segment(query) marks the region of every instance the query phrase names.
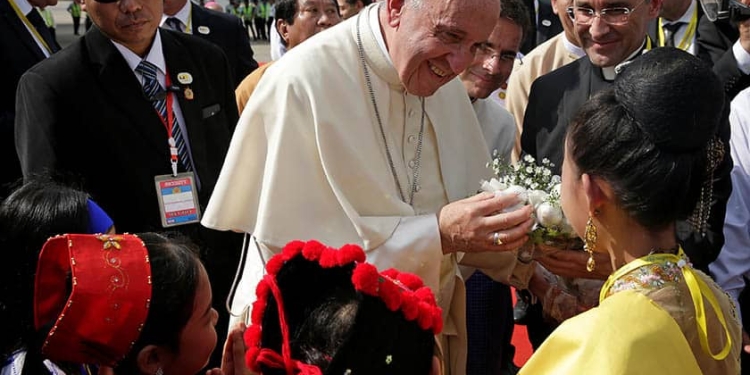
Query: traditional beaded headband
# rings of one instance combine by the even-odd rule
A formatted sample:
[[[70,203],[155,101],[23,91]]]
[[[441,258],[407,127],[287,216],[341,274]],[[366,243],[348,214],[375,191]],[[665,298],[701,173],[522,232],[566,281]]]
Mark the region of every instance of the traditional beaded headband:
[[[88,235],[70,234],[50,238],[45,244],[40,253],[35,281],[34,308],[36,330],[52,326],[42,346],[42,352],[46,358],[55,361],[113,366],[128,353],[139,336],[148,315],[151,293],[151,271],[147,249],[141,239],[134,235]]]
[[[421,329],[438,334],[442,329],[442,311],[437,305],[432,291],[426,287],[418,276],[392,269],[379,273],[374,265],[365,262],[365,252],[357,245],[346,245],[339,249],[327,247],[316,241],[292,241],[281,252],[270,259],[266,266],[267,274],[258,285],[256,292],[257,298],[253,305],[251,317],[251,324],[246,331],[244,339],[247,347],[246,358],[249,367],[256,372],[261,372],[261,364],[274,368],[285,369],[287,374],[308,375],[322,375],[320,368],[291,358],[288,328],[284,311],[284,301],[276,281],[277,274],[292,258],[301,257],[324,268],[354,266],[351,276],[351,281],[354,289],[364,294],[381,299],[389,310],[401,312],[407,321],[416,321]],[[261,326],[270,295],[277,303],[282,336],[282,354],[261,346]]]

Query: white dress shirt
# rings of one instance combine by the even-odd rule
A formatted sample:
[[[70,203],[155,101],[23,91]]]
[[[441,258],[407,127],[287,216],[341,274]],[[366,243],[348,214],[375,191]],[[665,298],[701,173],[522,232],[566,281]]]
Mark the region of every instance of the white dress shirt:
[[[731,173],[732,185],[732,191],[727,204],[725,223],[724,228],[725,242],[718,257],[709,267],[710,271],[718,284],[736,301],[745,286],[744,277],[750,278],[750,114],[750,87],[739,93],[734,99],[731,104],[730,122],[731,126],[730,148],[734,166]]]
[[[158,28],[150,50],[143,59],[123,45],[111,40],[116,48],[122,55],[138,80],[143,86],[143,77],[141,73],[135,70],[142,60],[148,61],[157,67],[157,79],[162,89],[166,89],[166,76],[167,68],[163,52],[159,29]],[[183,114],[178,100],[174,100],[172,107],[175,118],[179,126],[189,154],[192,155],[191,145]],[[193,171],[196,171],[194,164],[192,166]],[[165,141],[165,148],[169,147]],[[193,163],[191,156],[191,163]]]

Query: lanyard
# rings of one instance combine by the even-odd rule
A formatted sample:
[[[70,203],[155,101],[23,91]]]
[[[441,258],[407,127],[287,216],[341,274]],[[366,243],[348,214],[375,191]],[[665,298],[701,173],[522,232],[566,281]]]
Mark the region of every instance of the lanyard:
[[[678,254],[653,254],[635,260],[622,267],[610,276],[601,289],[599,299],[600,303],[607,297],[610,289],[619,278],[641,267],[654,264],[662,264],[669,262],[676,264],[680,269],[688,287],[694,308],[698,335],[702,349],[714,359],[721,360],[727,357],[731,348],[732,340],[722,311],[714,294],[708,286],[693,270],[687,263],[686,256],[680,247]],[[703,297],[708,301],[725,331],[726,339],[725,345],[719,353],[714,354],[709,347],[707,329],[706,314]]]
[[[193,4],[191,2],[190,6],[189,13],[186,24],[185,31],[185,32],[189,34],[193,34],[192,31],[192,8]]]
[[[171,85],[171,81],[168,69],[165,74],[165,84],[167,88],[166,93],[166,112],[167,118],[165,119],[159,111],[156,111],[167,132],[168,138],[168,143],[170,150],[170,158],[173,174],[175,176],[177,175],[178,155],[178,151],[175,139],[173,137],[174,115],[173,107],[174,97],[174,93],[168,90]]]
[[[692,15],[686,31],[677,47],[686,52],[691,43],[692,45],[692,40],[697,28],[698,19],[697,16],[698,14],[697,5]],[[660,17],[659,20],[658,34],[659,40],[659,46],[665,46],[665,36],[663,27],[664,19]]]
[[[26,15],[21,12],[19,7],[14,3],[14,0],[9,0],[9,3],[17,15],[25,25],[29,29],[33,35],[34,39],[41,44],[46,51],[46,55],[49,56],[53,54],[52,50],[33,25],[28,19]],[[36,11],[36,9],[32,8],[32,11]]]

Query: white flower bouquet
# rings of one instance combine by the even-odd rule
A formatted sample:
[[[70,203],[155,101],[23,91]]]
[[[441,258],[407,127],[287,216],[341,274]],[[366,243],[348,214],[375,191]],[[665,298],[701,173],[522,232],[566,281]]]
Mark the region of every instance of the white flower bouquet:
[[[506,212],[512,211],[524,205],[529,204],[533,206],[535,215],[535,223],[530,234],[530,242],[539,250],[546,251],[572,249],[582,249],[582,242],[577,236],[564,216],[560,204],[560,196],[561,178],[551,172],[553,164],[546,158],[541,161],[541,165],[537,165],[535,160],[532,156],[528,155],[514,164],[510,165],[493,153],[493,161],[487,166],[493,169],[495,177],[487,181],[481,181],[481,190],[494,193],[509,193],[518,194],[521,200],[517,206],[506,208]]]

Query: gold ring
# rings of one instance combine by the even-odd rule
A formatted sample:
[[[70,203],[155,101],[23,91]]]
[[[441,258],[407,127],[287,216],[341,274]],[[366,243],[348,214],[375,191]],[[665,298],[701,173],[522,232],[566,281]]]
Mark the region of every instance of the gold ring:
[[[503,241],[500,238],[500,236],[499,232],[494,232],[493,235],[493,242],[494,244],[499,246],[503,245]]]

